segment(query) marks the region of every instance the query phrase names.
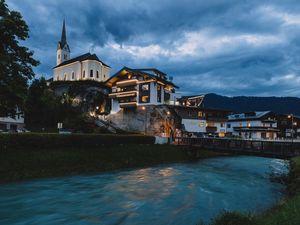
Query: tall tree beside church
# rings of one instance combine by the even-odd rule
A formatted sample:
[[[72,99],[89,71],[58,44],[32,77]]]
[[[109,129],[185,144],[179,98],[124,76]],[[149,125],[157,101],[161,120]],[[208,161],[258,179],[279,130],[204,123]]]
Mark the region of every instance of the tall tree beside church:
[[[30,80],[34,77],[34,73],[31,66],[36,66],[40,63],[33,58],[33,52],[27,48],[20,45],[19,40],[23,41],[29,38],[29,28],[19,12],[9,10],[4,0],[0,0],[0,76],[0,116],[14,115],[16,111],[17,107],[22,109],[27,92],[28,80]]]

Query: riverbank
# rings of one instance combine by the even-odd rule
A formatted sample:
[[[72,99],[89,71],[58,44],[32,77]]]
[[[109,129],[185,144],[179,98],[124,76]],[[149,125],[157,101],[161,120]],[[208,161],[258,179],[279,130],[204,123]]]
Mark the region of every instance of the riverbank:
[[[210,225],[300,225],[300,157],[295,157],[290,160],[290,171],[288,176],[286,180],[287,188],[287,197],[277,204],[277,205],[263,213],[256,215],[245,215],[235,212],[226,212],[215,219]]]
[[[126,168],[142,167],[146,167],[158,164],[167,163],[184,162],[195,159],[194,156],[189,155],[186,150],[178,146],[146,144],[123,144],[121,145],[104,145],[96,147],[60,147],[56,148],[44,146],[43,148],[23,148],[19,147],[14,149],[4,150],[0,151],[0,183],[14,182],[23,180],[59,176],[64,176],[84,174],[108,171]],[[197,158],[215,157],[223,154],[210,151],[201,151]]]

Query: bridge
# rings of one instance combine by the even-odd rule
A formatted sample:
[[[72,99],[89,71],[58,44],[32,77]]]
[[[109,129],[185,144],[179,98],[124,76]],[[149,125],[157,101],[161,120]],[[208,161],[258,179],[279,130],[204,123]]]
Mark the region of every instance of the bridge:
[[[269,140],[252,140],[248,139],[246,140],[242,139],[222,138],[190,138],[184,137],[180,138],[176,137],[174,143],[174,144],[187,147],[190,149],[199,150],[203,149],[207,150],[222,151],[230,153],[239,154],[255,155],[262,156],[280,158],[289,158],[300,155],[300,142],[298,141]]]

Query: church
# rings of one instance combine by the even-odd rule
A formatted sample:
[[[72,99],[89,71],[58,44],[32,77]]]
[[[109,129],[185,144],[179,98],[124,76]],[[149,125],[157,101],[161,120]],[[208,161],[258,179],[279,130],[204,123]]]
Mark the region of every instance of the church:
[[[70,48],[67,42],[65,21],[64,19],[63,24],[61,39],[58,43],[56,54],[56,65],[53,69],[53,81],[71,81],[88,80],[92,80],[101,82],[105,82],[109,78],[110,74],[110,67],[98,58],[96,54],[87,53],[73,58],[70,57]]]

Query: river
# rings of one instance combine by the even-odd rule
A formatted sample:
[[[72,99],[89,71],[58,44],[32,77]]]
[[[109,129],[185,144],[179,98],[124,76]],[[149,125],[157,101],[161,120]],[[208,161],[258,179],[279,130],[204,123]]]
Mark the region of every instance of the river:
[[[224,210],[235,210],[243,212],[259,212],[271,206],[283,197],[284,185],[270,181],[270,174],[277,173],[287,173],[287,164],[285,160],[247,156],[223,157],[213,158],[191,163],[183,163],[154,166],[149,168],[124,170],[93,175],[51,178],[1,185],[0,190],[0,225],[19,225],[23,224],[38,225],[88,225],[92,224],[103,225],[129,224],[164,225],[170,224],[187,225],[195,225],[202,221],[207,223],[214,217]]]

